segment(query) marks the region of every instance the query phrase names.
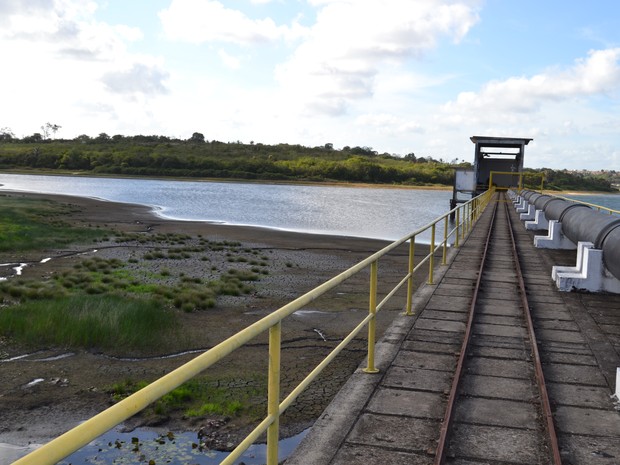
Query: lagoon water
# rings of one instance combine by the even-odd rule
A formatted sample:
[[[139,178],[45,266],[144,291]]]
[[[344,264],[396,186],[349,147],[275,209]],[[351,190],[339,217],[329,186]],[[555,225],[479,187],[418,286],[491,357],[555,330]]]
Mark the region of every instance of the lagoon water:
[[[144,179],[129,179],[1,174],[0,179],[1,189],[61,194],[97,198],[111,201],[140,204],[152,206],[162,216],[176,219],[205,221],[239,225],[248,225],[302,232],[396,240],[421,227],[448,211],[452,191],[384,188],[357,188],[320,185],[316,186],[226,182],[176,181]]]
[[[169,218],[239,225],[248,225],[302,232],[396,240],[423,226],[448,211],[451,190],[404,189],[380,187],[358,188],[339,186],[267,184],[259,183],[102,178],[75,176],[52,176],[0,174],[0,189],[62,194],[152,206],[160,216]],[[568,195],[576,200],[598,204],[620,211],[620,195],[608,194]],[[423,234],[422,241],[428,238]]]

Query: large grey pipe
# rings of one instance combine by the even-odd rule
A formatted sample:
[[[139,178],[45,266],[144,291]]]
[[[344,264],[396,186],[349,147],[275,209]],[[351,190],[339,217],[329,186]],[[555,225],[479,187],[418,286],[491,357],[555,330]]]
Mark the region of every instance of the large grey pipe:
[[[602,240],[603,260],[607,269],[618,279],[620,279],[620,223],[613,228],[611,228]]]
[[[570,240],[576,244],[581,241],[593,242],[594,247],[603,251],[603,260],[606,267],[616,278],[620,280],[620,217],[606,214],[592,209],[586,205],[549,196],[538,196],[533,200],[537,209],[544,209],[545,215],[548,220],[556,220],[562,223],[562,231]]]

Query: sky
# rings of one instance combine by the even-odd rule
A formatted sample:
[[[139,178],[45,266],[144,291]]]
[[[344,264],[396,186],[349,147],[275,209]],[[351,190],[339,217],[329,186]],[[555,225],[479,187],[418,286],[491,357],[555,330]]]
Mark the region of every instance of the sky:
[[[249,143],[351,146],[369,147],[380,153],[473,161],[474,150],[471,135],[532,138],[525,151],[525,166],[534,168],[620,170],[620,6],[619,0],[234,0],[0,0],[0,128],[8,128],[19,138],[39,132],[46,123],[61,125],[55,137],[154,134],[186,139],[198,131],[208,140]]]

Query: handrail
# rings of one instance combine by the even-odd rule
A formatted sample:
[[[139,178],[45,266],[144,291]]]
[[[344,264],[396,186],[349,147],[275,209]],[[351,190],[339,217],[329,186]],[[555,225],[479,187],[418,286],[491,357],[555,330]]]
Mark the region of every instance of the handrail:
[[[368,348],[366,373],[378,372],[374,365],[375,333],[376,313],[407,282],[407,299],[405,315],[412,315],[413,299],[413,275],[424,263],[429,262],[429,272],[428,283],[433,284],[434,257],[438,250],[443,249],[441,264],[445,264],[448,241],[454,234],[454,246],[457,247],[470,231],[488,203],[494,191],[490,190],[458,206],[424,226],[396,241],[251,325],[128,397],[16,461],[13,465],[55,464],[165,395],[264,332],[269,330],[269,358],[267,416],[221,463],[230,464],[240,457],[245,450],[263,434],[267,431],[267,465],[276,465],[278,461],[279,417],[335,357],[368,325]],[[284,400],[280,402],[280,372],[281,326],[282,320],[369,266],[371,270],[369,305],[369,313],[328,355],[305,379],[300,382]],[[379,259],[406,242],[410,244],[407,274],[387,295],[381,302],[377,305],[377,272]],[[416,237],[428,229],[432,230],[429,253],[414,267],[414,251]],[[435,226],[443,221],[444,227],[443,241],[435,245]],[[455,211],[456,217],[455,227],[449,231],[447,218]]]
[[[611,215],[613,214],[620,215],[620,211],[609,208],[599,205],[591,203],[586,202],[581,200],[576,200],[576,199],[563,196],[554,196],[560,198],[562,198],[561,199],[573,202],[577,202],[588,206],[597,209],[597,211],[606,211]]]

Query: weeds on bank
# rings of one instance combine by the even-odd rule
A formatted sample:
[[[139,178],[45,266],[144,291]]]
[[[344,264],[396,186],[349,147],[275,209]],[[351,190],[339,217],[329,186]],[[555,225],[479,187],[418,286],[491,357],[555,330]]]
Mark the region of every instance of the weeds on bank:
[[[259,255],[254,249],[241,249],[241,243],[232,241],[210,241],[200,236],[196,238],[183,234],[113,233],[97,228],[75,228],[57,219],[74,212],[73,207],[52,201],[0,196],[0,250],[18,251],[60,247],[69,243],[100,240],[130,245],[134,243],[152,245],[152,250],[141,257],[145,260],[141,266],[139,257],[133,257],[126,263],[117,259],[90,258],[81,260],[72,269],[55,274],[47,279],[30,279],[16,277],[0,283],[0,303],[4,307],[0,313],[0,335],[9,336],[18,342],[33,345],[49,344],[61,346],[88,347],[143,348],[152,347],[161,332],[174,328],[175,315],[173,309],[189,312],[215,307],[218,296],[239,296],[251,292],[253,288],[250,283],[267,273],[265,261],[248,260],[243,254]],[[188,276],[182,273],[175,276],[169,269],[154,270],[145,264],[155,259],[184,260],[199,254],[228,254],[244,268],[248,262],[257,264],[250,269],[232,269],[220,272],[214,264],[204,269],[209,271],[202,277]],[[209,256],[203,255],[200,260],[209,261]]]
[[[242,414],[257,418],[264,414],[264,400],[266,396],[266,389],[263,375],[248,375],[245,379],[200,377],[188,381],[164,396],[150,407],[150,413],[158,415],[167,415],[175,411],[182,411],[186,417],[200,417],[210,415],[233,416]],[[113,385],[106,390],[116,403],[148,385],[147,381],[139,381],[135,382],[127,380]]]
[[[11,337],[15,340],[28,345],[50,344],[60,346],[140,349],[151,347],[166,331],[174,328],[175,317],[171,307],[186,312],[209,309],[215,307],[218,296],[239,296],[250,292],[254,289],[249,283],[259,279],[260,274],[245,269],[230,269],[215,279],[207,280],[180,274],[175,284],[163,284],[162,280],[171,280],[171,273],[167,268],[158,273],[129,270],[121,260],[96,258],[83,259],[70,270],[59,273],[46,280],[15,278],[0,283],[0,300],[7,306],[0,313],[0,333]],[[165,315],[166,323],[158,327],[157,322],[163,321]]]
[[[43,300],[31,300],[3,309],[0,313],[0,328],[6,333],[23,343],[30,345],[52,345],[70,347],[88,347],[107,348],[122,347],[137,349],[149,347],[176,326],[176,321],[172,312],[154,299],[133,299],[117,295],[94,296],[82,294]]]
[[[80,228],[74,227],[58,219],[73,211],[70,206],[46,200],[19,198],[0,196],[0,251],[22,251],[61,247],[70,243],[87,242],[104,237],[109,232],[91,228]]]

